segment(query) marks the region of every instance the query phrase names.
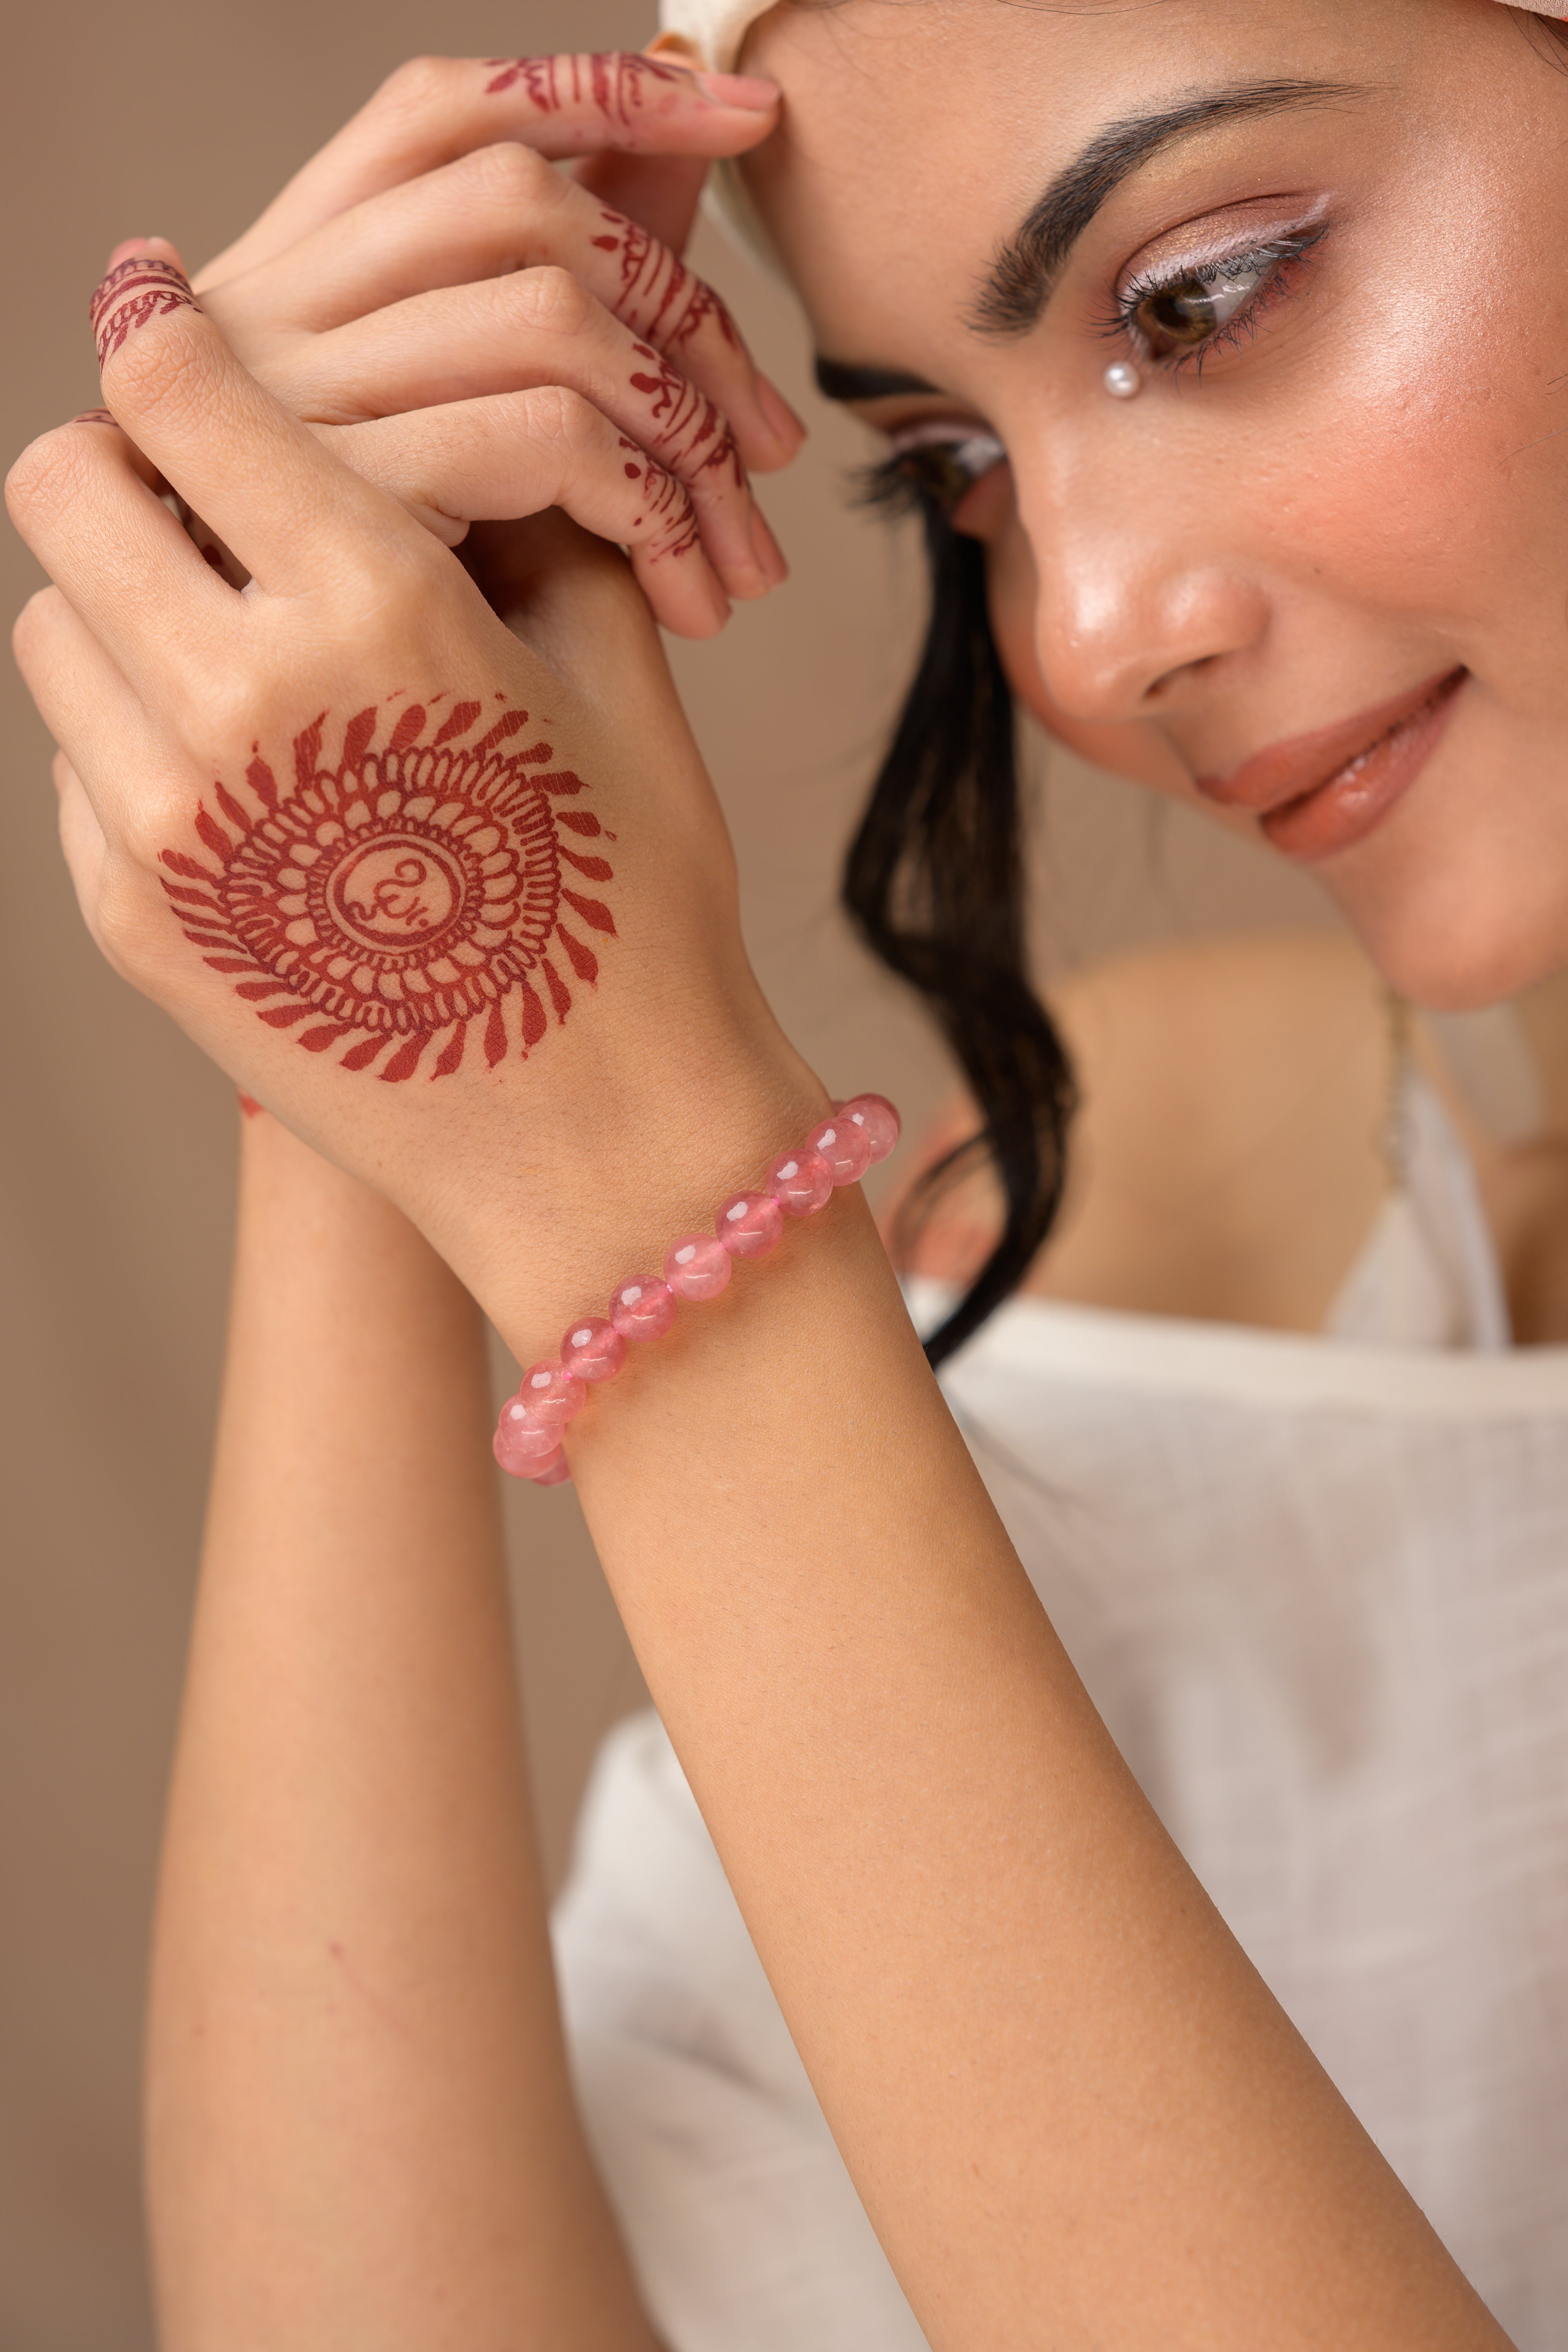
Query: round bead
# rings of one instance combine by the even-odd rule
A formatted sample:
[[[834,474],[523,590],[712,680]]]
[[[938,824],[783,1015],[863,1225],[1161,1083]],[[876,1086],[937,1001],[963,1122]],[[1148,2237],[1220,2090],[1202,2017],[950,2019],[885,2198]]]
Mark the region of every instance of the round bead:
[[[817,1153],[803,1150],[780,1155],[769,1167],[765,1179],[765,1188],[785,1214],[801,1218],[823,1209],[832,1193],[833,1179],[829,1166]]]
[[[570,1481],[571,1472],[563,1449],[558,1446],[554,1456],[531,1474],[531,1483],[542,1486],[554,1486]]]
[[[534,1470],[560,1450],[559,1429],[531,1418],[518,1397],[512,1397],[502,1407],[493,1441],[494,1456],[502,1469],[516,1476],[532,1476]]]
[[[741,1193],[727,1201],[715,1218],[715,1230],[726,1252],[736,1258],[754,1258],[766,1254],[777,1245],[783,1232],[783,1212],[777,1200],[772,1194]]]
[[[876,1165],[889,1157],[899,1140],[901,1131],[901,1120],[895,1107],[880,1095],[866,1094],[835,1104],[835,1109],[841,1118],[860,1128],[867,1137],[870,1147],[870,1163]]]
[[[1127,362],[1114,362],[1105,369],[1103,381],[1106,391],[1114,398],[1128,399],[1136,395],[1142,386],[1142,379],[1138,369]]]
[[[670,1247],[665,1261],[665,1277],[671,1289],[680,1297],[692,1301],[707,1301],[718,1296],[729,1282],[731,1271],[731,1260],[721,1241],[712,1234],[692,1234],[681,1238]]]
[[[518,1394],[530,1418],[558,1430],[580,1412],[586,1399],[585,1386],[559,1361],[544,1361],[532,1366],[523,1376]]]
[[[620,1283],[610,1301],[610,1318],[616,1331],[626,1339],[652,1340],[667,1332],[675,1319],[676,1301],[670,1287],[659,1278],[640,1274]]]
[[[859,1181],[870,1164],[870,1143],[862,1128],[837,1115],[816,1127],[805,1139],[805,1150],[819,1156],[827,1165],[834,1184],[838,1187]]]
[[[626,1341],[607,1318],[588,1316],[573,1325],[563,1337],[561,1349],[562,1362],[566,1371],[584,1382],[596,1382],[613,1378],[623,1366],[626,1353]]]

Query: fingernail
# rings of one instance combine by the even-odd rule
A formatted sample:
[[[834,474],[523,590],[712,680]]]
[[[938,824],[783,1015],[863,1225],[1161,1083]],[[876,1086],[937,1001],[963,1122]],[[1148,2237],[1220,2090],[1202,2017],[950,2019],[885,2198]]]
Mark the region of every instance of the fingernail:
[[[134,330],[183,307],[200,310],[183,270],[172,262],[134,250],[129,257],[111,267],[89,299],[89,314],[100,369]]]
[[[777,587],[788,575],[787,562],[765,518],[759,508],[753,507],[751,518],[751,541],[758,566],[770,587]]]
[[[806,436],[807,428],[783,396],[765,377],[759,375],[756,380],[757,400],[765,420],[775,436],[792,453],[800,446]]]
[[[693,77],[700,88],[718,104],[752,112],[767,112],[778,104],[782,94],[780,86],[771,80],[758,77],[702,71]]]

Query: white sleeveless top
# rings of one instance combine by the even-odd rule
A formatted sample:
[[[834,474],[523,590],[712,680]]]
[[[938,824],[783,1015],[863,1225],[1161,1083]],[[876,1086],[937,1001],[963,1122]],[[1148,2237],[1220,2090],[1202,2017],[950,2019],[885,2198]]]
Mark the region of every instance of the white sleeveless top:
[[[948,1368],[943,1385],[1033,1581],[1124,1757],[1240,1942],[1521,2352],[1568,2346],[1568,1349],[1510,1350],[1500,1283],[1467,1159],[1436,1097],[1417,1084],[1407,1102],[1407,1196],[1385,1209],[1320,1339],[1016,1299]],[[557,1915],[563,1996],[586,2119],[657,2324],[675,2352],[919,2352],[922,2338],[854,2196],[674,1757],[651,1715],[611,1736],[584,1812],[577,1872]],[[917,1320],[938,1319],[945,1294],[912,1286]]]

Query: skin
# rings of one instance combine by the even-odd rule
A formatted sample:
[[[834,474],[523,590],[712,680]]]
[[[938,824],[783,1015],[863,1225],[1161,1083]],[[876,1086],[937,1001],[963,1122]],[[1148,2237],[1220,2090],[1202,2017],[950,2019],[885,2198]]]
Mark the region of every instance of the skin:
[[[962,2347],[1060,2344],[1491,2345],[1502,2340],[1209,1909],[1105,1738],[1033,1597],[923,1362],[868,1217],[849,1196],[629,1374],[572,1435],[573,1473],[634,1642],[851,2171],[931,2343]],[[741,954],[726,843],[629,574],[561,525],[510,536],[488,572],[493,604],[402,507],[351,473],[237,364],[209,318],[186,307],[148,320],[106,363],[104,399],[123,429],[71,427],[28,453],[12,478],[13,511],[60,584],[26,616],[19,652],[65,753],[67,843],[89,920],[116,961],[292,1128],[397,1203],[529,1360],[605,1283],[605,1265],[656,1247],[811,1120],[823,1097],[766,1015]],[[616,832],[617,961],[539,1053],[415,1089],[342,1071],[268,1027],[183,940],[160,892],[162,849],[192,835],[200,800],[264,738],[279,758],[316,711],[386,708],[395,689],[540,709]],[[201,562],[143,478],[150,465],[174,483],[253,575],[242,598]],[[398,2200],[340,2166],[337,2217],[375,2247],[397,2245]],[[503,2264],[464,2333],[545,2340]],[[475,2164],[505,2166],[515,2130],[475,2100]],[[290,2315],[290,2344],[342,2340],[321,2307]],[[191,2342],[236,2340],[221,2294]],[[294,2108],[295,2157],[313,2160],[318,2122]],[[510,1932],[525,1965],[532,1932],[520,1898]],[[418,2292],[438,2301],[439,2248]]]
[[[1384,972],[1415,1001],[1444,1008],[1495,1002],[1558,970],[1568,956],[1568,461],[1562,373],[1568,301],[1560,225],[1568,208],[1568,82],[1560,45],[1510,11],[1468,0],[1406,0],[1342,6],[1182,0],[1152,11],[1001,9],[984,0],[896,9],[848,0],[829,9],[777,9],[752,32],[745,59],[786,90],[781,130],[744,167],[827,356],[913,373],[939,392],[868,404],[879,425],[945,417],[999,435],[1011,464],[975,492],[962,520],[990,543],[996,630],[1016,683],[1058,735],[1102,764],[1189,800],[1196,774],[1229,772],[1262,747],[1354,714],[1462,662],[1471,673],[1446,735],[1415,787],[1372,835],[1317,867]],[[1154,253],[1181,253],[1204,225],[1259,202],[1271,221],[1320,215],[1329,231],[1296,279],[1236,346],[1173,376],[1152,369],[1134,401],[1106,397],[1105,364],[1137,352],[1103,331],[1120,284]],[[1331,82],[1366,94],[1227,123],[1171,146],[1122,183],[1073,248],[1037,324],[1012,336],[980,331],[972,309],[987,268],[1046,184],[1110,122],[1209,89],[1275,79]]]
[[[494,1483],[481,1475],[490,1416],[482,1328],[472,1301],[406,1219],[261,1114],[247,1118],[227,1373],[159,1897],[149,2033],[148,2187],[164,2346],[245,2347],[373,2343],[389,2351],[495,2342],[501,2313],[515,2342],[650,2352],[653,2345],[577,2124],[562,2050],[518,1718]]]
[[[1306,1333],[1321,1331],[1387,1194],[1386,1119],[1393,1044],[1386,989],[1353,942],[1315,933],[1164,944],[1075,973],[1050,992],[1051,1012],[1068,1045],[1079,1092],[1064,1209],[1022,1287],[1025,1297]],[[1531,1134],[1500,1138],[1478,1123],[1436,1034],[1415,1023],[1411,1050],[1464,1140],[1497,1255],[1516,1344],[1562,1344],[1568,1333],[1568,990],[1562,979],[1531,991],[1516,1009],[1540,1087],[1540,1124]],[[905,1258],[911,1270],[957,1284],[971,1280],[994,1240],[999,1214],[992,1182],[981,1172],[944,1197]],[[906,1196],[922,1167],[974,1130],[973,1108],[960,1097],[949,1106],[904,1171],[899,1192]],[[884,1231],[902,1247],[899,1197],[883,1213]]]

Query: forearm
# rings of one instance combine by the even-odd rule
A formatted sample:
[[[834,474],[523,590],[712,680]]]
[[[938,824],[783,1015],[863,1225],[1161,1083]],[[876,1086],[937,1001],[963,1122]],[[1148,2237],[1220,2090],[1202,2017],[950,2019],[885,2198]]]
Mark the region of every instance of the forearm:
[[[1488,2345],[1502,2340],[1226,1931],[1131,1781],[1053,1637],[926,1367],[858,1197],[843,1197],[645,1355],[573,1425],[571,1456],[589,1521],[640,1658],[850,2168],[932,2345],[1345,2346]]]
[[[482,1330],[468,1297],[403,1217],[265,1118],[247,1123],[232,1326],[214,1487],[161,1888],[150,2042],[150,2189],[165,2344],[172,2352],[374,2345],[422,2352],[494,2342],[639,2348],[649,2343],[575,2120],[563,2056],[520,1740],[493,1485]]]

